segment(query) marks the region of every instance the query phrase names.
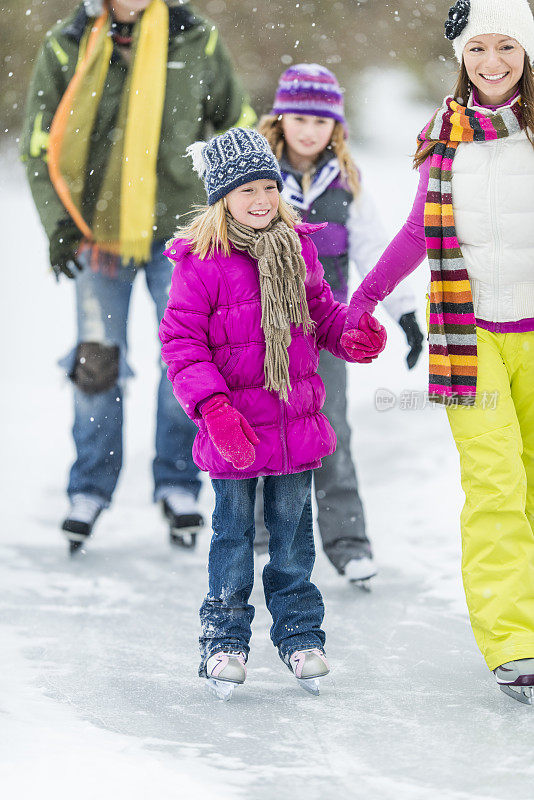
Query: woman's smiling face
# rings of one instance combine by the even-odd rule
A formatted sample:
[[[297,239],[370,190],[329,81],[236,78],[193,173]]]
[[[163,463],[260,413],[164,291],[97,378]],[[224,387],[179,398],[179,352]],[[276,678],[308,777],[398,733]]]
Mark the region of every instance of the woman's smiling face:
[[[485,34],[473,38],[466,44],[463,54],[464,63],[471,83],[477,88],[480,101],[488,105],[500,105],[510,99],[514,94],[523,73],[525,60],[525,51],[515,39],[499,34]]]

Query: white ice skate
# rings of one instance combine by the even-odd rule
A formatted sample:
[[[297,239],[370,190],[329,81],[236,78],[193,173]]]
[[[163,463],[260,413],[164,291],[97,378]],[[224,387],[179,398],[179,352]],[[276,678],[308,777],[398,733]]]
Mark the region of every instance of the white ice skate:
[[[514,699],[522,703],[529,705],[534,705],[534,658],[525,658],[505,663],[494,670],[498,685],[503,692]]]
[[[305,691],[314,695],[319,695],[320,691],[320,679],[329,673],[330,669],[324,653],[317,648],[313,649],[296,650],[290,657],[289,664],[299,684]]]
[[[246,678],[246,658],[244,653],[240,651],[219,651],[208,658],[206,665],[206,669],[207,685],[209,690],[216,695],[218,699],[225,701],[230,700],[236,687],[243,684]]]
[[[62,529],[69,543],[70,554],[73,555],[80,550],[91,535],[95,522],[105,505],[104,501],[97,497],[83,494],[74,494],[71,498],[71,505],[67,515],[62,524]]]
[[[345,566],[344,573],[350,583],[366,591],[370,591],[370,579],[378,573],[372,557],[362,556],[363,557],[351,559]]]

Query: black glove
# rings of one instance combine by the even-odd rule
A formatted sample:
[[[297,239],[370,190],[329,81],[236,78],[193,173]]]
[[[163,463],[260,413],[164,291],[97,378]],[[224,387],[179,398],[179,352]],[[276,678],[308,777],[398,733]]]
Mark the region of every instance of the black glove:
[[[416,319],[415,312],[410,312],[401,316],[399,320],[399,324],[405,334],[410,350],[406,358],[408,369],[412,369],[416,364],[422,351],[424,337],[419,327]]]
[[[51,267],[55,274],[57,281],[62,273],[72,280],[75,276],[73,270],[74,266],[81,272],[83,268],[76,257],[76,253],[81,239],[81,233],[73,221],[69,219],[60,221],[50,239],[50,243],[49,250]]]

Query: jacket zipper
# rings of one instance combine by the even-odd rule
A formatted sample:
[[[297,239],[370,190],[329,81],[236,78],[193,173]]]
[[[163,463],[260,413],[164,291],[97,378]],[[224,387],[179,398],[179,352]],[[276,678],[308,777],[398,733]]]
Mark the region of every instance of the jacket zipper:
[[[289,467],[287,449],[287,416],[286,405],[284,401],[280,399],[281,412],[280,423],[280,432],[283,457],[283,464],[282,468],[284,474],[287,474]]]
[[[493,307],[493,323],[497,324],[497,317],[499,313],[500,299],[500,268],[499,264],[500,258],[500,233],[497,220],[496,197],[496,182],[495,177],[497,170],[497,163],[501,150],[501,142],[497,141],[495,146],[490,164],[490,220],[492,229],[494,233],[493,283],[493,290],[494,294]]]

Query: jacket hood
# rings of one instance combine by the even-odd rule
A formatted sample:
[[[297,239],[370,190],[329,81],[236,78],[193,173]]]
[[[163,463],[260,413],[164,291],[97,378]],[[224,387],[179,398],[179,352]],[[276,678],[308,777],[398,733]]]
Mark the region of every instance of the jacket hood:
[[[86,11],[88,17],[97,17],[101,15],[103,11],[104,4],[104,0],[84,0],[85,11]],[[169,6],[176,5],[185,5],[189,0],[165,0]]]

